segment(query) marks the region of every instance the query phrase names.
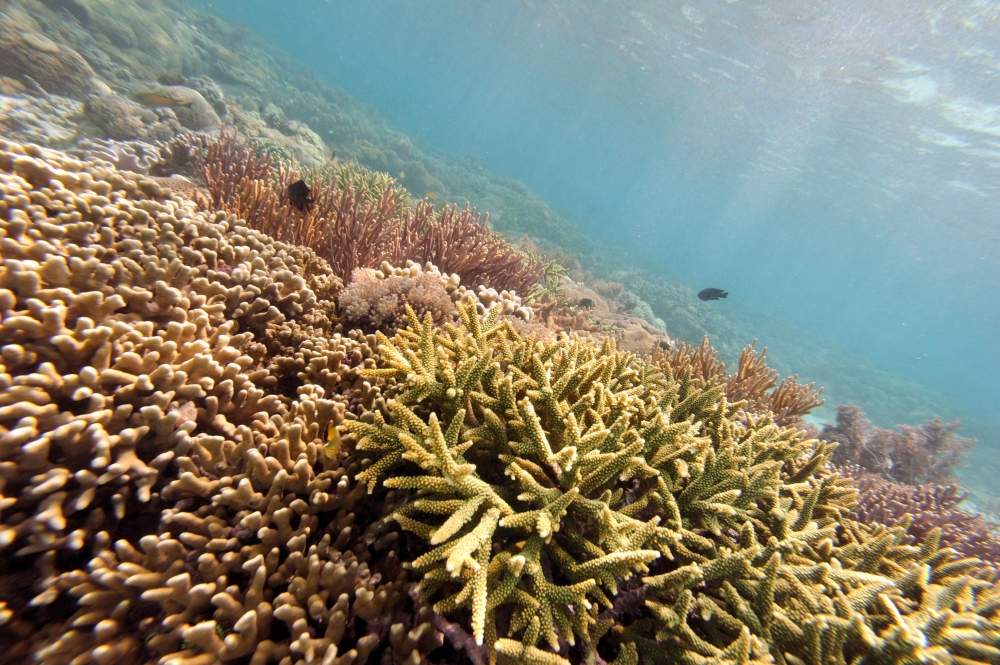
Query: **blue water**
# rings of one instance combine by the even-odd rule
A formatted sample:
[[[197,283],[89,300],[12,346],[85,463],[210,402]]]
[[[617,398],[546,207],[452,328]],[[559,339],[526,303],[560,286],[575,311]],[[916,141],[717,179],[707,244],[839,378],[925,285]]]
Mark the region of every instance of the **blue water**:
[[[879,369],[927,385],[984,422],[1000,423],[1000,207],[1000,4],[994,2],[866,1],[749,3],[742,0],[700,2],[398,1],[272,3],[261,0],[224,0],[194,5],[240,21],[417,140],[457,155],[476,155],[493,171],[523,181],[555,209],[576,220],[587,234],[633,263],[699,290],[707,286],[726,288],[731,298],[710,305],[745,320],[787,322],[841,350],[867,358]]]

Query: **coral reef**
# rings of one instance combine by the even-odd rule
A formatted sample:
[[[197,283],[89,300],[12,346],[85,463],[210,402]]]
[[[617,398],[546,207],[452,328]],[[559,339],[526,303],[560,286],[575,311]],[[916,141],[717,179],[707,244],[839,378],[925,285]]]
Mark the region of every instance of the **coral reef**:
[[[0,20],[0,74],[24,81],[44,92],[81,96],[95,90],[95,73],[88,62],[75,51],[64,45],[58,44],[39,32],[9,20]]]
[[[32,143],[45,146],[61,147],[69,144],[77,136],[77,123],[84,113],[84,104],[70,98],[52,95],[42,97],[34,96],[14,96],[0,95],[0,133],[8,139]]]
[[[438,613],[460,616],[492,662],[586,663],[617,654],[621,662],[685,662],[730,661],[839,662],[848,657],[894,662],[896,657],[937,658],[989,648],[986,634],[973,634],[967,646],[957,647],[947,630],[940,634],[932,623],[939,612],[954,612],[955,625],[993,620],[995,572],[938,545],[940,532],[933,532],[921,548],[905,546],[907,525],[863,527],[847,519],[856,495],[848,480],[826,469],[831,447],[774,424],[771,417],[739,419],[744,403],[728,403],[721,386],[696,387],[687,373],[676,381],[667,363],[663,373],[606,342],[601,348],[571,337],[543,345],[522,338],[492,313],[482,320],[471,303],[459,303],[462,325],[436,329],[430,316],[421,321],[409,311],[410,326],[391,340],[379,333],[380,368],[361,372],[365,377],[394,380],[393,400],[341,428],[358,439],[357,448],[378,456],[357,478],[369,486],[417,493],[392,518],[428,544],[411,566],[423,575],[416,588]],[[822,630],[837,636],[817,652],[814,647]],[[629,622],[615,595],[640,618]],[[955,602],[958,593],[971,593],[969,601]]]
[[[867,473],[859,466],[853,465],[842,470],[843,474],[852,478],[859,494],[855,518],[863,524],[894,524],[908,515],[912,516],[913,523],[909,531],[911,538],[918,542],[926,539],[932,530],[939,529],[942,545],[952,548],[965,557],[976,557],[1000,568],[1000,539],[997,535],[998,525],[989,522],[980,515],[968,512],[960,507],[968,494],[956,485],[925,485],[913,486],[890,482],[877,474]]]
[[[179,85],[170,86],[144,86],[132,95],[147,107],[156,108],[167,108],[175,119],[185,128],[197,131],[208,131],[220,128],[221,120],[213,107],[198,91],[191,88]]]
[[[152,169],[163,161],[158,149],[153,145],[139,141],[129,141],[125,142],[110,140],[86,139],[77,143],[76,147],[66,152],[85,161],[99,161],[118,170],[123,170],[141,174],[149,174]]]
[[[744,401],[746,413],[760,414],[771,413],[776,423],[785,426],[801,426],[803,416],[824,403],[820,396],[824,389],[814,390],[815,384],[802,385],[797,382],[798,376],[788,377],[778,383],[777,379],[778,373],[765,364],[767,348],[758,354],[755,348],[756,340],[743,349],[739,357],[737,371],[731,375],[726,375],[724,363],[719,360],[717,352],[705,337],[698,349],[684,343],[672,351],[660,349],[653,350],[653,362],[663,367],[669,365],[675,375],[680,376],[690,371],[691,380],[698,385],[724,384],[726,397],[732,401]]]
[[[543,266],[537,258],[523,255],[487,226],[475,211],[449,206],[435,214],[434,206],[424,200],[411,208],[404,206],[402,193],[387,185],[376,201],[350,179],[357,169],[342,174],[349,178],[346,182],[335,172],[330,180],[319,174],[311,178],[312,204],[307,211],[298,211],[288,203],[287,187],[299,177],[282,162],[275,167],[268,156],[255,154],[249,146],[242,145],[234,133],[224,133],[218,142],[208,148],[203,174],[213,199],[213,205],[243,217],[251,227],[287,241],[311,247],[330,262],[337,274],[346,279],[358,268],[377,268],[384,260],[398,266],[406,260],[432,263],[442,270],[459,275],[466,283],[525,293],[542,276]]]
[[[940,529],[911,546],[907,520],[889,527],[853,523],[856,489],[826,465],[833,448],[728,401],[723,385],[652,364],[614,347],[564,335],[545,343],[518,334],[501,297],[485,287],[458,297],[459,325],[436,326],[430,310],[419,320],[411,308],[397,336],[344,334],[333,306],[343,288],[331,266],[310,250],[273,240],[225,212],[202,211],[145,177],[57,152],[0,143],[3,266],[0,278],[3,403],[0,407],[0,544],[2,548],[0,630],[5,662],[159,662],[172,665],[218,661],[359,663],[666,662],[899,662],[958,659],[989,661],[998,603],[991,569],[940,546]],[[445,273],[413,265],[384,269],[383,280],[408,274],[449,281]]]
[[[821,437],[840,444],[833,461],[839,464],[857,464],[867,471],[880,474],[895,482],[909,485],[949,483],[953,477],[953,471],[976,441],[957,436],[956,431],[962,427],[958,420],[946,424],[936,417],[918,426],[899,425],[899,432],[871,426],[858,405],[845,404],[838,407],[835,425],[827,423],[820,432]]]

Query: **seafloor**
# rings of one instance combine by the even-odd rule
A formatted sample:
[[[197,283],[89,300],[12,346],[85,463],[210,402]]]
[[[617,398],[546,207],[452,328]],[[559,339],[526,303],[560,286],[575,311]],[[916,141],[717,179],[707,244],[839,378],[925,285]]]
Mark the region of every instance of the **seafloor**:
[[[932,415],[934,398],[896,379],[867,378],[911,411],[898,431],[875,427],[855,405],[825,406],[816,386],[780,376],[734,323],[697,306],[688,289],[598,255],[570,221],[555,215],[523,185],[412,141],[246,32],[172,2],[93,0],[4,2],[0,25],[0,344],[0,663],[208,665],[215,662],[344,665],[446,663],[779,663],[1000,663],[1000,595],[995,584],[1000,547],[992,523],[968,509],[954,473],[973,443]],[[889,400],[872,399],[864,408],[877,415]],[[778,366],[795,370],[792,352]]]

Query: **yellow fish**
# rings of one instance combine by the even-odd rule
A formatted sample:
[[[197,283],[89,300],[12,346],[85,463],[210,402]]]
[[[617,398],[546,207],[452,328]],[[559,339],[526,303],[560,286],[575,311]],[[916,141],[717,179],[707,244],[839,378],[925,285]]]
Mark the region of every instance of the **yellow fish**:
[[[331,421],[328,427],[327,437],[327,441],[324,447],[325,453],[330,459],[334,460],[338,459],[341,448],[341,438],[339,434],[339,431],[335,424]]]
[[[438,196],[438,194],[432,191],[428,191],[425,193],[425,197],[429,199],[436,199]]]
[[[399,178],[401,179],[405,179],[405,173],[404,171],[400,171],[399,174]]]
[[[141,91],[134,94],[135,99],[144,104],[155,107],[184,106],[190,106],[193,101],[179,99],[159,92],[145,91]]]

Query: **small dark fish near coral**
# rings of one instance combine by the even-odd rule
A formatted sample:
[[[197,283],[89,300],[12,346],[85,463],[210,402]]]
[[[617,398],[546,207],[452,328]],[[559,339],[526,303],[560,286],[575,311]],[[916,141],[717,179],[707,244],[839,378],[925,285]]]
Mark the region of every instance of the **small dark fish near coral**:
[[[710,301],[728,297],[728,292],[715,288],[706,288],[698,293],[697,297],[703,301]]]
[[[590,298],[581,298],[579,302],[579,307],[586,309],[593,309],[595,306],[595,301]]]
[[[311,207],[313,200],[309,198],[311,191],[305,181],[300,179],[296,182],[288,186],[288,190],[289,204],[301,211],[308,211]]]

